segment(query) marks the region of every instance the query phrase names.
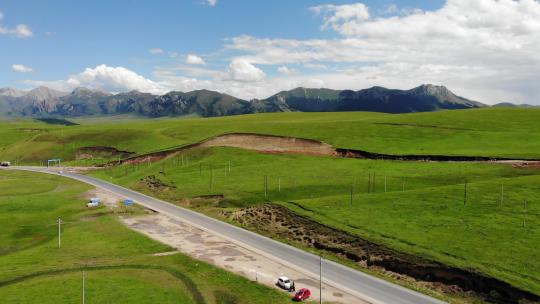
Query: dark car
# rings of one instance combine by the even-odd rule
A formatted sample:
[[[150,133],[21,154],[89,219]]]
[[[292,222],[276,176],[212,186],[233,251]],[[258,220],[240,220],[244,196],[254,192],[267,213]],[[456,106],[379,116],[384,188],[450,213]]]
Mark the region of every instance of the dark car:
[[[305,300],[309,298],[311,294],[310,290],[306,288],[302,288],[296,293],[292,299],[294,301],[300,302]]]

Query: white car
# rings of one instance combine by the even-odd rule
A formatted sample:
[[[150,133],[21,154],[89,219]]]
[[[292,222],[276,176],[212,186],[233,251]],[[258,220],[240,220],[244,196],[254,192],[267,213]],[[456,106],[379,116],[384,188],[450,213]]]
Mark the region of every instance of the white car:
[[[286,290],[290,290],[291,289],[292,281],[286,277],[279,277],[277,281],[276,285]]]

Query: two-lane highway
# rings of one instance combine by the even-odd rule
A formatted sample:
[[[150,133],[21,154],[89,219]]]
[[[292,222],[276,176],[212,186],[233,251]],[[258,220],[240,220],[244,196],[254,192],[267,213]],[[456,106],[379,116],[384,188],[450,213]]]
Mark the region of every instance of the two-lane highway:
[[[105,181],[88,176],[70,172],[66,170],[61,173],[37,167],[13,167],[13,169],[25,170],[59,175],[74,179],[114,193],[123,197],[129,198],[146,207],[225,238],[237,244],[310,275],[314,278],[318,278],[320,258],[314,255],[293,247],[201,214],[137,192]],[[385,281],[345,266],[323,259],[322,266],[323,282],[373,303],[383,303],[422,304],[445,303],[436,299]]]

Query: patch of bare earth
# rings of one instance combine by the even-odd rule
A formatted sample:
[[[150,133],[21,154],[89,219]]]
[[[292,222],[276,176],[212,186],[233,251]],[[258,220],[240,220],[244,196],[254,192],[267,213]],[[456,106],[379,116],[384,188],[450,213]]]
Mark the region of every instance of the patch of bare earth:
[[[76,154],[76,159],[90,159],[104,157],[114,157],[125,158],[131,156],[135,154],[134,152],[118,150],[117,148],[105,146],[89,146],[87,147],[82,147],[77,149]]]
[[[297,154],[312,155],[335,156],[336,152],[334,148],[328,144],[313,140],[290,137],[250,134],[234,133],[236,134],[227,134],[212,138],[201,143],[199,146],[204,147],[231,147],[240,148],[267,153],[282,153]]]
[[[512,165],[513,167],[518,168],[533,168],[540,169],[540,161],[520,161],[516,162],[513,162]]]
[[[305,274],[261,255],[213,234],[192,226],[188,223],[173,219],[161,214],[134,217],[121,217],[122,222],[129,227],[154,239],[175,248],[179,251],[199,260],[207,262],[270,287],[277,288],[275,284],[278,276],[286,276],[294,280],[297,288],[307,288],[311,290],[313,299],[319,299],[319,282],[317,278],[313,278]],[[348,304],[368,303],[360,299],[331,286],[323,284],[323,298],[324,302]],[[163,252],[155,255],[169,255],[173,252]]]
[[[451,295],[480,297],[486,301],[496,303],[527,303],[527,301],[539,301],[540,297],[518,289],[502,281],[469,271],[447,266],[443,264],[408,254],[395,251],[386,247],[365,240],[346,232],[337,230],[296,214],[283,206],[271,204],[266,204],[261,206],[248,208],[233,212],[229,211],[222,212],[224,216],[250,229],[267,235],[290,240],[303,246],[311,247],[338,255],[362,266],[398,280],[402,280],[422,288],[426,288]]]

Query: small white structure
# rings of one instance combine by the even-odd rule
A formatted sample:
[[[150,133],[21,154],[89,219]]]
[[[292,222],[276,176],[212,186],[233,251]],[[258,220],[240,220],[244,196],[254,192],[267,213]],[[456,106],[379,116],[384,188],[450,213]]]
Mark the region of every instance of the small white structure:
[[[11,166],[11,162],[7,161],[2,161],[0,164],[0,166],[4,167],[8,167]]]
[[[99,206],[101,201],[100,200],[99,198],[95,197],[96,198],[91,198],[89,204],[88,202],[86,206],[90,208],[97,207]]]

